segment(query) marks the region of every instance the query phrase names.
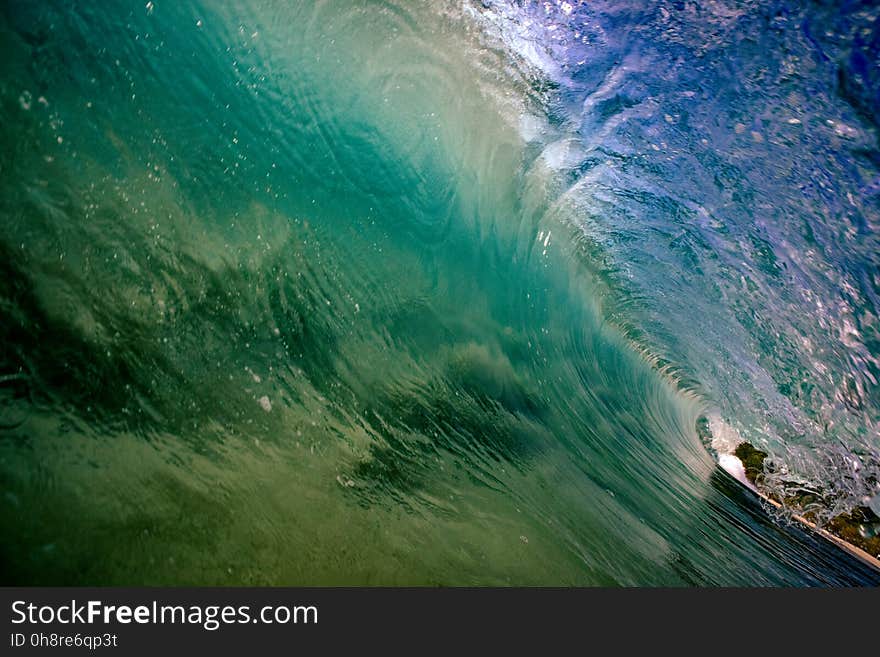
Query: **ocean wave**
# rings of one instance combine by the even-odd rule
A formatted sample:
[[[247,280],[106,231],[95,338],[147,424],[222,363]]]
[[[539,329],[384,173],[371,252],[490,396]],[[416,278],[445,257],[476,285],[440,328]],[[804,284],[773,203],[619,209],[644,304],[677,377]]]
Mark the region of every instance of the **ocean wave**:
[[[733,224],[743,206],[761,197],[719,149],[687,150],[703,132],[682,136],[685,110],[709,113],[713,95],[693,88],[697,72],[656,89],[660,56],[614,42],[632,15],[569,5],[422,5],[256,2],[236,7],[158,2],[98,9],[51,4],[7,3],[0,11],[0,36],[7,52],[0,87],[1,263],[0,470],[3,578],[8,583],[363,583],[688,585],[701,584],[848,584],[874,581],[871,571],[811,535],[776,524],[721,470],[694,428],[707,408],[750,441],[759,428],[775,457],[808,452],[815,472],[829,473],[810,437],[795,441],[770,422],[817,422],[791,394],[758,395],[779,370],[781,332],[756,356],[757,329],[744,321],[778,302],[783,240]],[[868,452],[860,476],[834,489],[842,503],[865,490],[873,466]],[[605,64],[585,61],[555,37],[575,30],[586,54],[601,53]],[[713,34],[736,35],[740,11],[709,23]],[[801,310],[788,306],[777,322],[795,317],[791,332],[806,324]],[[857,454],[847,423],[834,444]],[[679,20],[669,48],[693,38]],[[671,157],[705,157],[699,168]],[[711,170],[722,183],[700,184]]]

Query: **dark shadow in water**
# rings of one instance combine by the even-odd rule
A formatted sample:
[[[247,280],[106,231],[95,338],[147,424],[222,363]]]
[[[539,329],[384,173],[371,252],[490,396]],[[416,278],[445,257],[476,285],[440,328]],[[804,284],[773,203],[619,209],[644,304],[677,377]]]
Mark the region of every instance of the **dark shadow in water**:
[[[441,460],[453,459],[469,466],[461,469],[463,473],[479,472],[482,478],[478,481],[470,474],[473,483],[501,489],[502,485],[494,473],[498,463],[506,463],[517,469],[524,469],[529,461],[538,454],[544,437],[537,422],[547,411],[525,386],[510,378],[500,382],[472,381],[462,367],[449,367],[443,381],[430,382],[418,390],[407,390],[391,393],[374,402],[368,415],[374,429],[381,434],[381,441],[370,446],[368,459],[355,466],[351,475],[358,484],[357,492],[360,504],[387,503],[387,495],[407,508],[412,493],[424,487]]]
[[[0,243],[0,372],[7,375],[14,373],[18,378],[4,387],[6,394],[36,406],[57,404],[77,410],[85,421],[96,426],[105,426],[120,414],[138,393],[147,395],[149,391],[138,376],[144,364],[131,364],[124,358],[111,355],[107,347],[85,339],[68,322],[57,320],[42,307],[31,280],[22,270],[11,249]],[[129,340],[137,339],[137,327],[131,326],[125,334]],[[128,417],[129,426],[138,424],[138,415]],[[159,356],[153,352],[145,360],[156,362]],[[170,363],[159,363],[159,369],[168,370]],[[114,344],[114,351],[126,350]]]

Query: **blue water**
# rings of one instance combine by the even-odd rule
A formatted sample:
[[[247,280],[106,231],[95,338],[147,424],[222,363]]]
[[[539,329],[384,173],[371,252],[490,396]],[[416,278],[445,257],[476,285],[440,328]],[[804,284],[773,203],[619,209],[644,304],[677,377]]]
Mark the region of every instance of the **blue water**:
[[[765,486],[783,499],[797,493],[820,522],[855,507],[879,505],[877,191],[877,9],[757,3],[359,3],[175,3],[156,0],[100,6],[7,2],[0,8],[0,187],[0,332],[0,470],[3,579],[8,583],[747,585],[876,584],[875,572],[769,512],[715,463],[744,439],[770,453]],[[708,417],[709,434],[695,430],[699,417]]]
[[[609,280],[609,314],[675,369],[676,375],[716,406],[716,414],[744,438],[769,451],[788,477],[824,490],[832,508],[864,503],[878,492],[878,254],[877,229],[878,9],[867,4],[715,3],[598,3],[542,4],[526,9],[499,3],[483,13],[502,36],[514,33],[517,49],[557,85],[543,97],[551,112],[550,133],[566,154],[561,204],[590,247],[602,251],[601,275]]]

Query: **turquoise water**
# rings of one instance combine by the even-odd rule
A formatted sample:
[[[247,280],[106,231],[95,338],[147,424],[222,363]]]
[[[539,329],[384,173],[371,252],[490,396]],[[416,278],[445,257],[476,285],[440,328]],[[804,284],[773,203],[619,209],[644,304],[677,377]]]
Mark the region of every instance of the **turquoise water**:
[[[227,584],[807,585],[873,583],[877,575],[798,530],[774,521],[716,465],[716,452],[694,430],[698,416],[708,413],[717,439],[743,434],[770,451],[791,479],[828,491],[830,511],[874,495],[877,447],[873,344],[853,333],[848,353],[861,355],[855,414],[823,403],[836,397],[835,383],[813,383],[814,398],[760,394],[762,382],[793,376],[803,352],[781,350],[782,331],[765,340],[743,317],[759,318],[784,292],[775,274],[787,236],[736,252],[718,235],[750,234],[748,224],[700,234],[747,202],[760,206],[714,140],[701,156],[733,200],[715,207],[692,198],[701,183],[669,155],[685,110],[665,109],[651,75],[664,76],[665,94],[690,92],[700,68],[680,62],[662,75],[624,29],[627,12],[568,6],[418,3],[156,2],[100,5],[5,3],[0,11],[0,131],[2,351],[0,461],[3,578],[6,583],[105,584]],[[814,369],[848,382],[834,341]],[[779,321],[799,335],[804,309],[780,305]],[[801,426],[827,411],[825,435]],[[643,152],[634,145],[648,133],[657,145]],[[728,267],[735,261],[750,269],[750,280]],[[680,183],[678,201],[658,192]],[[817,285],[813,291],[832,306],[831,292]],[[805,339],[824,345],[822,326]]]

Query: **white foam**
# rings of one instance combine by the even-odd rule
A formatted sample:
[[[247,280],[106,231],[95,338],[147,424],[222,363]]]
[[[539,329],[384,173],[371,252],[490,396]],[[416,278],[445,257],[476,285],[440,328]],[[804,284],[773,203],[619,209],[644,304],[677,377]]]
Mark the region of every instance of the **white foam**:
[[[712,437],[711,447],[717,454],[733,454],[738,445],[746,441],[737,430],[726,422],[718,414],[708,414],[707,419],[709,423],[709,427]]]
[[[526,143],[536,141],[549,130],[546,121],[533,114],[523,112],[519,118],[519,131],[521,136]]]
[[[733,454],[724,453],[719,455],[718,460],[718,465],[736,479],[752,490],[756,490],[753,484],[747,479],[743,463]]]
[[[576,141],[569,138],[558,140],[547,145],[542,152],[542,158],[548,168],[555,170],[562,170],[569,169],[578,165],[583,161],[585,154]]]

